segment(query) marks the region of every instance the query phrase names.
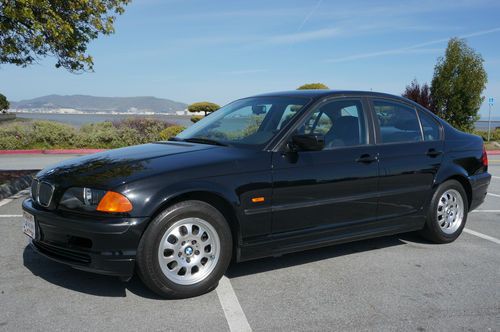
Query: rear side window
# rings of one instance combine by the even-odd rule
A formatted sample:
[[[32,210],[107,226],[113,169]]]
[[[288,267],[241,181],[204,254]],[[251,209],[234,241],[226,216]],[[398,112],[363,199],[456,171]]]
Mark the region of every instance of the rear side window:
[[[440,126],[431,116],[425,112],[421,111],[418,112],[419,116],[422,127],[424,139],[426,141],[430,141],[439,140],[440,138]]]
[[[415,109],[395,102],[376,100],[373,102],[375,111],[380,127],[380,131],[382,143],[392,143],[411,142],[422,141],[422,136],[420,126]]]

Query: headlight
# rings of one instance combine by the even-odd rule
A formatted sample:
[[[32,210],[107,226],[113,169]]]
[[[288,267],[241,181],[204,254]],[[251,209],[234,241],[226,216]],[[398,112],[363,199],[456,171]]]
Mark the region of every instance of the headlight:
[[[66,190],[59,204],[66,208],[71,209],[87,211],[95,211],[100,201],[104,196],[106,192],[105,190],[100,190],[89,188],[74,187]]]
[[[124,196],[115,192],[88,188],[74,187],[66,190],[60,202],[60,205],[68,209],[86,211],[90,212],[94,211],[109,212],[128,212],[132,210],[132,206],[129,200]]]

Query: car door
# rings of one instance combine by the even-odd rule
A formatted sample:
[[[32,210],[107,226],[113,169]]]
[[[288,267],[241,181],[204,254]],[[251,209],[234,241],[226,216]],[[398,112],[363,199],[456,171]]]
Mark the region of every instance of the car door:
[[[380,219],[386,219],[394,218],[410,227],[415,223],[421,222],[421,215],[426,212],[422,209],[431,194],[434,178],[441,164],[443,146],[442,129],[432,116],[421,110],[417,111],[415,106],[396,100],[382,99],[372,99],[371,104],[375,120],[376,140],[378,145],[380,174],[379,187],[380,193],[378,213]]]
[[[349,98],[345,97],[325,101],[314,107],[294,128],[291,133],[324,135],[325,147],[320,151],[280,151],[273,153],[273,161],[272,174],[273,178],[272,231],[274,235],[302,232],[320,232],[327,237],[327,229],[348,231],[351,226],[363,224],[375,220],[377,207],[377,183],[378,171],[377,148],[373,143],[373,136],[371,135],[366,100],[361,98]]]

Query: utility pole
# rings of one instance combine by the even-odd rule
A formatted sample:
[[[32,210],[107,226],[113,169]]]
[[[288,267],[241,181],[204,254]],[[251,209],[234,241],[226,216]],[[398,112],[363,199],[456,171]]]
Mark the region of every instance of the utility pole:
[[[488,125],[488,142],[490,141],[491,127],[491,111],[494,103],[494,99],[493,97],[489,97],[488,102],[489,108]]]

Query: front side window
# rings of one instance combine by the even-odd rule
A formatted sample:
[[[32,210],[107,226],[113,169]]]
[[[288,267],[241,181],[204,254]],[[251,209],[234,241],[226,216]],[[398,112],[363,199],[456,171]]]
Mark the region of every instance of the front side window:
[[[422,141],[422,136],[419,123],[415,109],[395,102],[375,100],[373,103],[376,115],[380,127],[381,143],[396,143]]]
[[[254,97],[236,101],[225,106],[204,118],[175,137],[174,140],[182,140],[187,141],[212,143],[224,145],[259,146],[268,143],[278,132],[282,128],[297,115],[302,108],[309,102],[309,98],[295,97]]]
[[[325,149],[330,149],[351,146],[363,145],[367,143],[364,116],[361,102],[358,100],[337,100],[323,104],[314,111],[311,114],[299,128],[298,131],[299,134],[312,134],[323,135],[325,140]]]
[[[426,141],[430,141],[439,140],[440,138],[440,128],[437,122],[432,117],[432,116],[423,111],[419,111],[419,116],[422,127],[424,139]]]

